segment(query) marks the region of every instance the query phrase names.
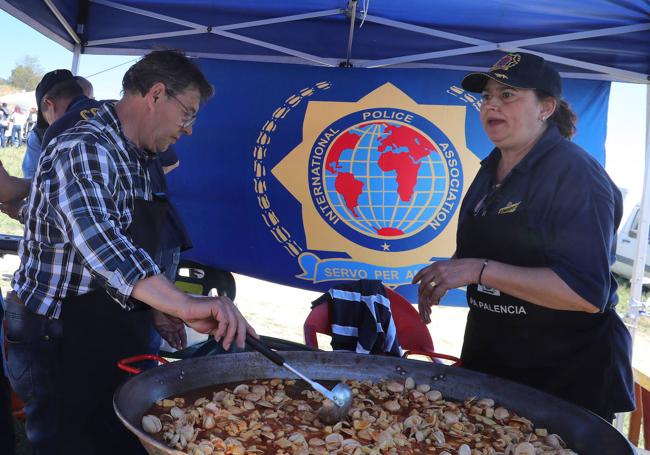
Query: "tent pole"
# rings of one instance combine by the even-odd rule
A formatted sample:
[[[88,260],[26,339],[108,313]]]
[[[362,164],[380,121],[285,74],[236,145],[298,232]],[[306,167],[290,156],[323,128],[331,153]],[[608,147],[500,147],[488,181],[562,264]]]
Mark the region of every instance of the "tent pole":
[[[640,210],[640,218],[637,233],[636,254],[634,260],[631,282],[629,304],[625,319],[632,338],[632,344],[633,350],[636,331],[638,326],[638,321],[641,311],[644,307],[642,300],[642,288],[644,279],[647,249],[648,245],[650,221],[650,181],[650,86],[647,86],[646,101],[646,132],[645,155],[644,183],[642,193],[642,198]],[[616,426],[621,432],[623,429],[623,418],[617,418]]]
[[[357,0],[350,0],[348,6],[348,11],[350,15],[350,24],[348,42],[347,54],[345,66],[347,67],[351,67],[350,58],[351,58],[353,38],[354,32],[354,26],[356,17],[357,5]]]
[[[646,141],[644,179],[641,204],[640,219],[637,234],[636,254],[635,256],[631,280],[630,300],[627,315],[626,314],[633,341],[638,322],[640,311],[643,306],[642,297],[642,288],[644,277],[646,258],[648,233],[650,225],[650,196],[648,193],[650,190],[650,90],[647,90],[646,99]]]
[[[79,67],[79,63],[81,51],[81,45],[79,44],[75,44],[73,51],[73,56],[71,68],[71,72],[75,75],[79,74],[78,73]]]

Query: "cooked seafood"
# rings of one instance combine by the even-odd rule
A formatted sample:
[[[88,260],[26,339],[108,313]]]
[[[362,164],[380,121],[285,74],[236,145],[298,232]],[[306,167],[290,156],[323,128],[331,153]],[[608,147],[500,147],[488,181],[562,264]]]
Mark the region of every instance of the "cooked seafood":
[[[334,425],[325,425],[317,417],[317,411],[323,404],[322,396],[292,380],[270,379],[197,391],[184,397],[174,397],[158,401],[142,419],[142,426],[145,431],[179,453],[194,455],[229,455],[262,454],[293,455],[326,454],[357,455],[370,454],[529,455],[576,455],[560,437],[542,428],[535,428],[532,422],[513,411],[497,406],[492,398],[467,397],[462,403],[447,400],[429,384],[416,384],[411,377],[401,381],[347,381],[355,396],[347,419]]]

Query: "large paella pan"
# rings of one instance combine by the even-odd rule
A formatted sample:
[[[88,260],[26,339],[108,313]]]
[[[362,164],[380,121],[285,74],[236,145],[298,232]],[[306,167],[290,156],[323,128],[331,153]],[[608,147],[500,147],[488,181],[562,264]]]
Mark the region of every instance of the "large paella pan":
[[[569,447],[581,455],[598,454],[626,455],[636,453],[628,441],[614,428],[599,417],[570,403],[542,392],[498,378],[459,368],[411,360],[344,353],[320,352],[285,352],[286,360],[315,379],[324,381],[345,379],[352,380],[403,380],[409,376],[419,384],[430,384],[447,398],[462,401],[469,397],[491,397],[502,406],[528,418],[537,426],[561,435]],[[267,378],[291,378],[291,373],[267,360],[257,353],[240,353],[182,360],[149,370],[127,381],[114,395],[114,407],[119,419],[137,436],[150,454],[179,454],[142,430],[142,418],[156,401],[185,394],[190,391],[207,387]]]

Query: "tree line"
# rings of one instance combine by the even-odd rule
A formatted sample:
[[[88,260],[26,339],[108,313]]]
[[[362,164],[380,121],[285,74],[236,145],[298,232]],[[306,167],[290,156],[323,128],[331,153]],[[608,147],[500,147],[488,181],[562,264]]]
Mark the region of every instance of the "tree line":
[[[17,62],[15,67],[11,72],[9,79],[4,79],[0,78],[0,85],[4,84],[12,86],[20,90],[29,91],[34,91],[44,74],[44,70],[37,58],[28,55],[21,60]]]

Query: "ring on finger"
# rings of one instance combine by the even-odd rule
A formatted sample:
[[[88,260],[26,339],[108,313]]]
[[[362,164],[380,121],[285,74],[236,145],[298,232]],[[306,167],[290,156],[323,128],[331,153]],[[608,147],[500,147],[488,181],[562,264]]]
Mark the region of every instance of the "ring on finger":
[[[429,286],[431,286],[432,288],[438,285],[437,284],[435,281],[431,281],[429,284]]]

